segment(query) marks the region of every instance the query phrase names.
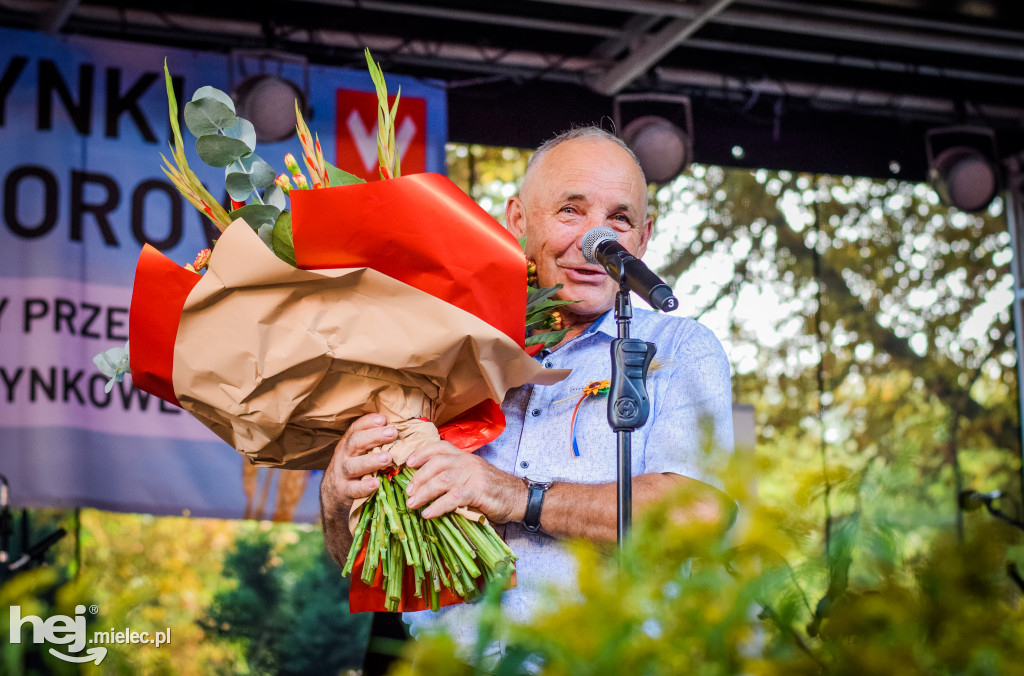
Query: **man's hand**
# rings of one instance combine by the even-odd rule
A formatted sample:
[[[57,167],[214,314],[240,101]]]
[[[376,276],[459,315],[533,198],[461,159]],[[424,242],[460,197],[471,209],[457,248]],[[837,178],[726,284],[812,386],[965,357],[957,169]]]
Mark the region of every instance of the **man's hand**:
[[[368,414],[354,421],[337,444],[330,463],[324,474],[320,487],[321,513],[327,547],[333,559],[340,565],[344,565],[351,542],[351,534],[348,527],[349,512],[354,501],[368,496],[376,490],[379,480],[370,474],[391,464],[391,455],[386,452],[367,454],[372,449],[394,441],[398,431],[393,427],[387,426],[385,416],[378,414]]]
[[[526,506],[527,490],[522,480],[495,467],[479,456],[465,452],[446,442],[441,441],[416,451],[407,461],[407,465],[418,470],[406,489],[410,497],[407,504],[411,509],[429,505],[421,511],[424,518],[436,517],[460,507],[474,507],[483,513],[493,523],[503,523],[522,520]]]

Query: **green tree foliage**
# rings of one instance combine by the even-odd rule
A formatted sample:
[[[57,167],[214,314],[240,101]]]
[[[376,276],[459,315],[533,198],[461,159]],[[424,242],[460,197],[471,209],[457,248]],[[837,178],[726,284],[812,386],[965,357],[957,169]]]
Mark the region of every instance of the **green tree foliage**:
[[[679,231],[662,269],[683,295],[704,300],[690,309],[695,315],[724,314],[733,349],[735,398],[756,404],[762,439],[770,444],[778,435],[818,438],[842,466],[850,453],[859,457],[853,470],[875,461],[887,463],[910,445],[919,453],[921,480],[946,482],[945,469],[961,477],[960,453],[1000,449],[1000,476],[969,476],[964,483],[975,485],[1002,478],[1004,489],[1017,491],[1015,475],[1020,452],[1017,417],[1015,357],[1011,316],[1010,239],[999,203],[988,213],[972,215],[945,208],[927,186],[905,182],[700,167],[654,195],[664,218],[702,212]],[[726,270],[713,278],[705,273],[710,263]],[[955,491],[945,492],[947,514],[955,503]]]
[[[13,676],[55,676],[80,674],[78,666],[58,659],[49,654],[47,643],[33,643],[33,630],[31,626],[23,623],[20,634],[20,641],[16,643],[10,641],[11,629],[9,608],[18,605],[22,619],[32,614],[45,620],[54,615],[75,616],[75,607],[81,594],[88,589],[83,580],[69,581],[62,570],[50,566],[29,570],[6,579],[0,589],[0,604],[4,609],[0,621],[0,672]],[[97,670],[84,667],[87,674]]]
[[[233,551],[226,556],[224,566],[226,576],[230,581],[215,596],[203,625],[211,634],[223,637],[239,644],[251,673],[294,675],[334,674],[362,664],[369,631],[369,615],[350,615],[348,608],[348,580],[339,576],[335,566],[322,551],[319,534],[309,532],[285,549],[274,543],[267,532],[256,532],[238,540]]]
[[[837,527],[831,564],[860,579],[843,593],[817,601],[806,592],[822,571],[790,565],[786,558],[803,550],[802,535],[785,516],[750,495],[741,495],[746,517],[726,539],[673,517],[673,507],[688,498],[681,493],[642,513],[621,558],[611,557],[583,543],[577,543],[578,578],[550,591],[550,602],[526,625],[513,625],[501,617],[497,605],[487,610],[498,615],[481,624],[481,637],[499,636],[504,649],[495,662],[475,668],[460,660],[450,639],[444,636],[410,644],[403,661],[392,670],[393,675],[475,673],[569,675],[636,673],[656,675],[807,674],[1012,674],[1024,657],[1024,614],[1020,591],[1005,573],[1009,550],[1019,538],[1011,526],[978,519],[963,542],[948,524],[916,556],[904,559],[897,541],[906,534],[898,523],[875,520],[869,525]],[[733,489],[749,483],[752,468],[736,463],[726,474]],[[888,484],[887,471],[873,471],[863,482]],[[881,500],[891,508],[891,497]]]
[[[197,665],[206,673],[236,673],[244,663],[237,650],[224,642],[214,641],[195,623],[210,602],[221,579],[223,551],[232,545],[240,522],[178,517],[161,517],[82,510],[80,527],[81,573],[91,582],[77,602],[96,605],[99,610],[94,628],[98,630],[171,631],[170,645],[108,645],[108,654],[102,665],[104,673],[129,674],[182,674]]]

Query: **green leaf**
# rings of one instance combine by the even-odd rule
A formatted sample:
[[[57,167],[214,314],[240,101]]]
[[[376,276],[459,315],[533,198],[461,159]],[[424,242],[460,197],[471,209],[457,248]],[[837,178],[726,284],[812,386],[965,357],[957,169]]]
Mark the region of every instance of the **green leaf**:
[[[257,230],[257,234],[267,247],[272,251],[273,249],[272,239],[273,227],[274,227],[272,223],[263,223]]]
[[[242,157],[249,155],[252,151],[243,141],[216,134],[200,136],[196,143],[196,149],[200,159],[208,165],[218,167],[225,167]]]
[[[548,287],[540,289],[529,289],[527,296],[527,307],[531,307],[536,304],[551,297],[563,286],[559,284],[553,287]]]
[[[570,329],[563,329],[563,330],[538,333],[526,338],[525,345],[529,346],[542,343],[547,348],[556,345],[564,339]]]
[[[252,149],[255,149],[256,141],[256,134],[253,124],[249,121],[243,118],[236,118],[235,124],[230,127],[223,130],[224,135],[233,138],[241,140]]]
[[[327,172],[328,180],[331,187],[364,183],[367,182],[363,179],[355,175],[340,169],[330,163],[325,161],[325,165]]]
[[[194,136],[199,137],[209,134],[215,134],[235,125],[237,120],[234,111],[222,103],[211,98],[204,98],[186,103],[184,110],[184,117],[186,125]]]
[[[264,204],[274,206],[283,211],[287,206],[285,193],[278,185],[270,185],[263,194],[263,200]]]
[[[237,164],[241,171],[252,175],[252,179],[253,185],[260,189],[269,187],[274,185],[275,176],[273,168],[258,155],[252,154],[238,159]]]
[[[230,109],[232,113],[236,113],[234,103],[230,96],[221,90],[211,86],[203,86],[195,91],[192,98],[193,102],[206,98],[214,99]]]
[[[231,199],[237,202],[245,201],[256,189],[252,182],[252,176],[243,172],[235,172],[226,176],[225,181],[225,187]]]
[[[233,220],[240,218],[244,219],[247,224],[255,230],[258,230],[260,226],[267,224],[273,225],[278,217],[282,212],[276,207],[268,205],[256,204],[244,206],[229,213],[229,217]]]
[[[282,211],[275,222],[272,239],[272,248],[275,254],[284,261],[294,266],[296,265],[292,232],[291,217],[289,211]]]
[[[225,185],[230,196],[237,201],[245,200],[251,192],[274,186],[274,176],[272,167],[256,155],[252,154],[232,162],[226,169]],[[283,202],[280,207],[284,207]]]
[[[174,155],[177,159],[179,152],[183,157],[183,141],[178,120],[178,107],[173,85],[173,81],[165,58],[164,64],[165,84],[167,94],[169,110],[169,117],[175,144],[174,147],[175,151]]]

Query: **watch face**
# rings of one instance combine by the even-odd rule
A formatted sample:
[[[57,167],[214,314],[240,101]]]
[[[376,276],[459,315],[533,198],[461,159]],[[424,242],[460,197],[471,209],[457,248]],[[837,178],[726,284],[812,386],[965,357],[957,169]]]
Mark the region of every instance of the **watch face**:
[[[546,475],[536,474],[525,478],[528,484],[528,485],[547,488],[554,481]]]

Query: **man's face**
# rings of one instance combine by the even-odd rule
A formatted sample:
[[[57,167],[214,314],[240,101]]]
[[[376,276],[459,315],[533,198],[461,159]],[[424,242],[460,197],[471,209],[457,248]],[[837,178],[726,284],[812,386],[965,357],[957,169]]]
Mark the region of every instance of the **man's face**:
[[[517,237],[527,236],[527,255],[536,262],[540,286],[564,285],[557,297],[581,302],[565,308],[582,320],[592,320],[613,307],[617,284],[598,265],[588,263],[583,256],[581,246],[584,235],[595,227],[608,226],[618,233],[620,243],[635,256],[642,257],[652,231],[652,220],[646,216],[646,186],[635,163],[626,150],[611,141],[600,139],[576,139],[561,143],[550,150],[533,169],[523,187],[521,196],[510,199],[506,211],[509,230]]]

